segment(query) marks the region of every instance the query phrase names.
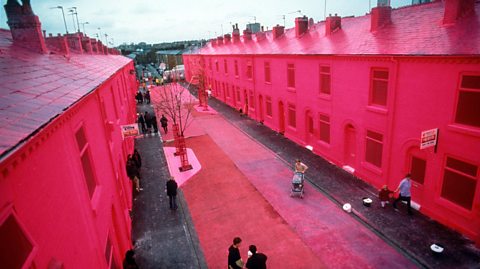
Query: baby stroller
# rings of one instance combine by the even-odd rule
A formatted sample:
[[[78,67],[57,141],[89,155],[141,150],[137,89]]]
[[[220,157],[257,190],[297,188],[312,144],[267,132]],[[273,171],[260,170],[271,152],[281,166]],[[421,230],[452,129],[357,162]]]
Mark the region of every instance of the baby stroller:
[[[303,199],[304,193],[304,174],[299,172],[295,172],[292,181],[292,186],[290,196],[292,197],[296,195]]]

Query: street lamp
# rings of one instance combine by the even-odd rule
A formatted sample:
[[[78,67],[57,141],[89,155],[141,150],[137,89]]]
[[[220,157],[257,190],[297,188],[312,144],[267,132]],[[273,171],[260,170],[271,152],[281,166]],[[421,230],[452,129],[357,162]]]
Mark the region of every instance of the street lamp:
[[[81,22],[83,23],[79,23],[82,25],[83,29],[83,33],[86,35],[87,35],[85,29],[85,24],[89,24],[89,22]]]
[[[73,20],[73,15],[74,13],[77,21],[77,28],[79,33],[80,31],[80,27],[78,17],[77,7],[71,7],[70,10],[72,13],[72,18]],[[75,20],[74,23],[75,25]]]
[[[73,9],[69,9],[68,11],[72,17],[73,26],[74,28],[74,32],[76,32],[75,17],[74,18],[75,12]]]
[[[63,6],[55,6],[57,7],[52,7],[49,9],[61,9],[64,22],[65,30],[66,30],[66,34],[68,34],[68,30],[65,18]]]

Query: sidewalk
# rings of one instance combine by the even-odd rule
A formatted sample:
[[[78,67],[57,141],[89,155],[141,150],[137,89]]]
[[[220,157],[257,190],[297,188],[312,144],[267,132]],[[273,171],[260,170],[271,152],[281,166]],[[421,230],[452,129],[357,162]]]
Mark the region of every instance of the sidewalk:
[[[133,204],[133,211],[132,239],[136,249],[136,260],[140,268],[145,269],[169,269],[190,269],[207,268],[201,251],[196,233],[193,229],[189,210],[180,190],[177,199],[179,207],[174,213],[169,209],[168,198],[164,190],[166,182],[170,175],[163,150],[163,145],[159,136],[150,136],[136,139],[135,144],[142,158],[141,179],[141,186],[144,190],[136,195]],[[136,111],[153,113],[153,109],[150,105],[139,104]]]
[[[354,210],[353,214],[345,216],[368,229],[394,249],[415,263],[418,267],[431,268],[479,268],[480,252],[472,243],[461,235],[416,212],[413,217],[409,217],[401,208],[400,212],[395,212],[390,208],[384,209],[380,207],[378,203],[369,208],[362,206],[362,197],[377,197],[376,190],[362,181],[357,179],[350,174],[324,160],[318,156],[269,129],[248,118],[240,117],[234,109],[214,99],[210,99],[209,104],[233,125],[277,155],[278,160],[284,163],[284,165],[291,168],[295,158],[299,158],[305,161],[309,166],[307,178],[313,188],[307,190],[305,201],[311,201],[312,194],[318,191],[322,196],[326,197],[339,209],[345,203],[351,203]],[[440,256],[434,256],[428,247],[433,243],[438,243],[446,247],[445,253]],[[363,246],[355,246],[355,241],[365,239],[351,236],[345,239],[347,245],[353,243],[351,251]],[[310,231],[306,229],[306,235],[324,227],[319,226]],[[310,221],[310,216],[305,213],[305,221]],[[279,179],[288,178],[288,175],[279,175]],[[331,241],[332,245],[343,243],[338,241]],[[268,197],[268,190],[264,190],[262,194]],[[250,167],[252,173],[256,173],[255,168]],[[371,254],[376,253],[371,249],[367,249]],[[323,208],[317,208],[316,212],[321,211]],[[352,232],[347,229],[341,232]],[[272,195],[272,199],[276,199],[276,195]],[[382,267],[389,266],[386,262]],[[271,170],[276,171],[276,167]]]

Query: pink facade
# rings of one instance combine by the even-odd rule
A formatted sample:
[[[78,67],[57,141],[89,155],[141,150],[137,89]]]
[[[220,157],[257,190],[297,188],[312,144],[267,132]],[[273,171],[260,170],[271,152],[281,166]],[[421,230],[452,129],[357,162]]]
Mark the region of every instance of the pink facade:
[[[38,48],[48,48],[60,42],[46,42],[42,45],[31,45],[32,41],[45,42],[38,36],[26,43],[21,39],[13,38],[9,31],[0,30],[0,81],[2,85],[0,106],[1,120],[0,142],[0,263],[3,268],[120,268],[125,251],[131,248],[131,220],[129,214],[132,206],[131,183],[125,172],[125,162],[127,154],[133,151],[133,140],[122,139],[119,125],[135,122],[135,102],[133,98],[136,88],[133,62],[126,57],[115,55],[80,54],[62,47],[43,53]],[[22,15],[9,13],[20,21],[32,26]],[[39,23],[36,30],[31,32],[41,34]],[[15,34],[16,28],[11,26],[11,31]]]
[[[480,18],[474,14],[480,12],[480,4],[473,1],[456,1],[452,0],[396,9],[385,7],[375,8],[370,15],[354,18],[329,17],[326,21],[304,27],[305,18],[297,18],[295,28],[285,30],[280,26],[273,27],[273,31],[256,33],[253,39],[243,37],[241,41],[227,44],[216,38],[197,52],[183,56],[188,80],[202,69],[215,97],[233,107],[247,111],[249,116],[299,144],[313,148],[313,152],[346,169],[377,188],[385,184],[394,190],[405,174],[411,171],[413,180],[412,199],[421,212],[463,233],[480,244],[480,75]],[[437,148],[420,149],[421,131],[439,128],[439,139]],[[443,21],[453,6],[457,8],[457,17]]]

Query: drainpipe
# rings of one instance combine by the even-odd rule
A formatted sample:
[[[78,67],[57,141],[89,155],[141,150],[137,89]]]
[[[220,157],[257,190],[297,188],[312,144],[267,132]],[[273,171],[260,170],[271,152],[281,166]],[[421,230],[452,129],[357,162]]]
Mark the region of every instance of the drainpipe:
[[[398,77],[399,67],[399,61],[393,56],[389,58],[394,64],[393,73],[392,71],[394,84],[391,86],[393,92],[391,95],[393,99],[391,102],[392,103],[391,108],[388,109],[389,111],[387,115],[388,124],[388,128],[387,132],[388,136],[388,152],[392,154],[393,143],[394,127],[396,116],[397,91],[399,81]],[[390,157],[389,159],[387,169],[386,174],[385,172],[386,178],[386,182],[387,186],[392,187],[392,186],[388,185],[392,178],[391,174],[393,165]]]
[[[253,100],[255,105],[254,110],[255,108],[255,120],[258,121],[258,104],[258,99],[256,99],[256,82],[255,69],[256,71],[255,65],[254,56],[253,53],[251,57],[252,67],[252,73],[253,91]]]

